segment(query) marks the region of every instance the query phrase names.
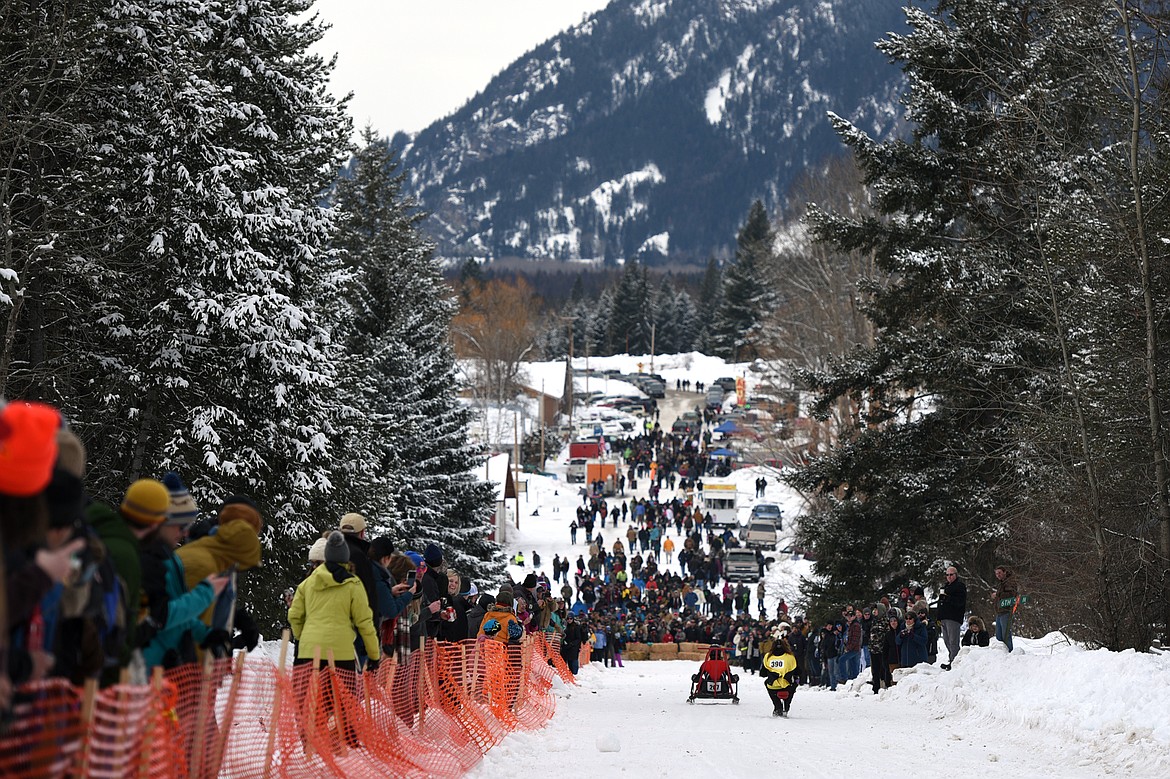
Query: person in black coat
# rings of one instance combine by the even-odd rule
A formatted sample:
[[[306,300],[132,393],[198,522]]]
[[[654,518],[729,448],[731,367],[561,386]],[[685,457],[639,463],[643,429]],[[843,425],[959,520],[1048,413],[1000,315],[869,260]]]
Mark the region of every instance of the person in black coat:
[[[366,591],[369,605],[375,610],[378,602],[376,585],[377,581],[369,556],[370,543],[366,538],[367,523],[362,515],[350,512],[344,515],[338,525],[349,548],[349,559],[354,573],[362,583]],[[364,647],[360,651],[364,661]],[[361,646],[360,639],[354,646]]]
[[[895,665],[898,654],[896,635],[900,627],[897,609],[891,608],[880,614],[875,613],[871,622],[870,635],[871,661],[871,681],[874,694],[878,694],[883,689],[892,685],[891,657]]]
[[[448,607],[448,584],[443,564],[443,555],[440,548],[433,543],[426,546],[424,553],[424,560],[426,564],[426,570],[421,579],[420,619],[411,628],[411,639],[412,649],[418,649],[424,636],[431,640],[438,637],[440,625],[443,621],[444,610]]]
[[[580,622],[572,612],[568,612],[567,620],[561,642],[561,655],[570,670],[574,675],[578,673],[580,650],[586,636]]]
[[[808,639],[800,629],[796,627],[787,636],[790,646],[797,662],[797,679],[802,683],[807,683],[808,673],[806,658]]]
[[[946,581],[941,590],[937,615],[941,631],[941,635],[948,654],[947,662],[939,666],[944,670],[950,670],[951,664],[958,653],[960,645],[960,634],[962,622],[966,614],[967,602],[967,591],[965,583],[958,577],[957,569],[950,565],[945,572]]]
[[[469,637],[473,637],[477,635],[485,614],[495,603],[494,597],[489,594],[485,593],[480,595],[467,609],[465,622],[468,628],[468,633]]]

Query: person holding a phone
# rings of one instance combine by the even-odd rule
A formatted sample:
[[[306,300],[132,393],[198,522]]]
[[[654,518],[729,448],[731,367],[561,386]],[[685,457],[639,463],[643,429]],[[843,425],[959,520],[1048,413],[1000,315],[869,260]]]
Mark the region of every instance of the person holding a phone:
[[[421,590],[417,582],[417,569],[415,561],[408,555],[396,552],[388,560],[387,568],[395,584],[391,591],[400,588],[408,598],[404,609],[395,618],[383,620],[380,630],[381,640],[386,656],[393,656],[398,664],[405,664],[409,659],[412,649],[412,628],[419,621],[421,612]]]
[[[384,653],[392,651],[394,622],[410,604],[413,596],[415,569],[411,567],[406,581],[398,582],[390,571],[390,567],[395,557],[394,545],[388,537],[383,536],[372,540],[369,545],[368,556],[370,560],[375,583],[376,600],[374,618],[379,634]]]

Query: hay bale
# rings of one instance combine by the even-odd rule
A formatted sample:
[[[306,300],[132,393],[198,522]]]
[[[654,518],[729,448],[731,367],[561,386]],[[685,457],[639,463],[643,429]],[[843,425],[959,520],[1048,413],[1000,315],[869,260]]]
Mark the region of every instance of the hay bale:
[[[636,642],[629,642],[627,645],[627,653],[631,653],[642,652],[649,653],[649,645],[644,643]]]
[[[679,652],[705,652],[709,646],[698,642],[681,642],[679,645]]]
[[[706,657],[706,652],[679,652],[678,659],[683,660],[703,662]]]
[[[657,657],[668,656],[677,656],[678,650],[677,644],[673,643],[657,643],[649,645],[650,654]]]
[[[623,660],[634,661],[644,661],[649,660],[651,656],[648,649],[642,650],[631,650],[627,647],[627,651],[622,654]]]

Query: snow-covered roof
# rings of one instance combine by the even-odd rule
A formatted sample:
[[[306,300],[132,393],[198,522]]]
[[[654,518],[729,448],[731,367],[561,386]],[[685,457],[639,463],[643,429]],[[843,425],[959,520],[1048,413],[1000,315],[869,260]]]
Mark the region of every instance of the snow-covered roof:
[[[523,364],[518,380],[521,385],[554,398],[561,399],[564,394],[566,367],[564,360],[547,362],[528,362]]]
[[[506,452],[489,457],[486,461],[485,466],[486,476],[485,480],[492,485],[494,492],[494,498],[497,502],[504,499],[504,491],[509,472],[511,456]]]

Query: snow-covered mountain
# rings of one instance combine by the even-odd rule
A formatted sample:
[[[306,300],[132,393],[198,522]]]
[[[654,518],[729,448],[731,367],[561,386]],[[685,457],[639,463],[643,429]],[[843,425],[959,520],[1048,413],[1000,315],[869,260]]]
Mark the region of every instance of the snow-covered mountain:
[[[825,119],[829,110],[882,137],[897,127],[901,73],[873,48],[874,40],[904,27],[903,0],[615,0],[609,6],[519,58],[457,112],[411,137],[399,133],[391,142],[403,151],[411,189],[431,216],[424,226],[446,258],[607,259],[638,257],[647,262],[705,262],[710,255],[727,256],[752,200],[762,198],[771,210],[782,205],[788,186],[806,168],[843,149]]]

